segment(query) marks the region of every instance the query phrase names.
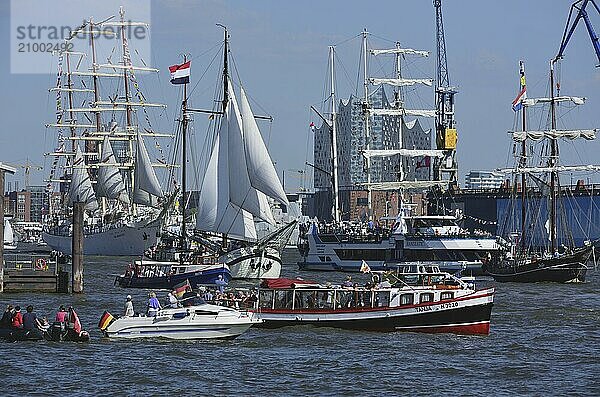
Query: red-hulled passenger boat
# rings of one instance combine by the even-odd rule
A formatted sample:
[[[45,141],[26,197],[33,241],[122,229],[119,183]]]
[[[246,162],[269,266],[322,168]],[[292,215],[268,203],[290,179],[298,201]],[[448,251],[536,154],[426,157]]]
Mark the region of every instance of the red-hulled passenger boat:
[[[452,275],[440,271],[437,265],[411,264],[402,267],[394,272],[379,273],[373,274],[373,284],[368,287],[326,285],[299,279],[278,279],[264,280],[259,289],[259,296],[254,311],[263,322],[259,327],[273,328],[296,325],[309,325],[371,331],[405,331],[435,333],[476,334],[485,335],[490,333],[490,319],[494,296],[494,288],[477,289],[472,283],[468,283]]]

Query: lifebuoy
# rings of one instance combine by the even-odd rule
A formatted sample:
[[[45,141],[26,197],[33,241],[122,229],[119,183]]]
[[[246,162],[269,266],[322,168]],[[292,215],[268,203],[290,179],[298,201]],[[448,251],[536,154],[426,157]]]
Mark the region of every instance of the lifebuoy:
[[[380,281],[380,276],[377,274],[373,274],[372,277],[372,282],[376,284],[378,284]]]
[[[48,268],[46,260],[42,258],[38,258],[36,261],[36,266],[35,264],[36,270],[47,270]]]

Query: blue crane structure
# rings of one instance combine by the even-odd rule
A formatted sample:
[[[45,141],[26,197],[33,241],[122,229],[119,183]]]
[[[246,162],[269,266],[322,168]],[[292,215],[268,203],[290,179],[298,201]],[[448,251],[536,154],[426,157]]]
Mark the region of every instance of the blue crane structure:
[[[600,67],[600,45],[598,36],[595,31],[585,8],[590,4],[592,4],[595,10],[600,14],[600,9],[594,0],[578,0],[572,4],[561,43],[558,53],[552,62],[556,62],[563,58],[564,52],[579,21],[583,19],[599,62],[599,64],[595,67]],[[572,19],[575,9],[577,13],[576,16]]]
[[[437,55],[436,86],[436,149],[445,151],[445,156],[440,159],[436,159],[434,163],[434,180],[439,180],[446,179],[443,174],[447,174],[447,180],[454,184],[457,182],[457,178],[456,143],[457,139],[456,122],[454,116],[454,96],[458,91],[450,85],[450,80],[448,70],[443,22],[441,4],[441,0],[434,0],[433,3],[436,13],[436,51]]]

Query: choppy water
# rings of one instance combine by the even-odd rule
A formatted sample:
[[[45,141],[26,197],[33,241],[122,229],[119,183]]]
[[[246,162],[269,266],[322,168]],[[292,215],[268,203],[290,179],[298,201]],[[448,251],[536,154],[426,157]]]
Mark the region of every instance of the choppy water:
[[[113,286],[114,276],[127,264],[127,258],[87,257],[85,265],[85,293],[80,295],[36,294],[0,294],[0,304],[35,305],[37,314],[52,317],[60,304],[72,305],[77,309],[84,327],[90,331],[93,340],[87,344],[44,342],[0,343],[0,371],[5,389],[0,394],[58,395],[64,393],[86,395],[165,395],[169,393],[185,395],[446,395],[600,395],[600,303],[599,298],[600,272],[589,271],[587,283],[575,285],[541,284],[532,285],[498,284],[492,319],[492,332],[486,337],[400,333],[377,333],[296,327],[273,330],[252,329],[234,341],[205,341],[183,342],[150,340],[136,341],[105,340],[96,327],[103,310],[120,313],[125,296],[130,292],[138,309],[145,305],[145,291],[126,290]],[[341,281],[343,274],[304,273],[305,278]],[[284,275],[299,275],[294,265],[284,267]]]

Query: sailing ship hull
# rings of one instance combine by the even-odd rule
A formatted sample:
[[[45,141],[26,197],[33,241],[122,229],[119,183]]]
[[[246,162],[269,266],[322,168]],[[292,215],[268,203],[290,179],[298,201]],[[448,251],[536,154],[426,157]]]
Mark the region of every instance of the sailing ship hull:
[[[281,257],[278,250],[271,248],[266,248],[263,252],[250,247],[244,247],[232,251],[218,258],[218,262],[227,264],[231,272],[231,277],[235,279],[254,279],[277,278],[280,276],[282,265]]]
[[[147,317],[143,316],[133,317],[122,317],[112,322],[103,332],[108,338],[122,338],[126,339],[143,338],[151,338],[155,337],[180,340],[207,339],[233,339],[245,332],[252,326],[260,322],[256,318],[234,310],[208,305],[200,305],[175,309],[167,309],[160,311],[156,317]]]
[[[584,282],[587,270],[586,263],[591,255],[591,248],[584,248],[572,254],[554,258],[543,259],[524,264],[506,263],[502,263],[496,266],[489,268],[487,273],[493,277],[495,281],[502,282],[521,282],[525,283],[538,282],[557,282],[561,283],[574,282]]]
[[[231,273],[227,266],[219,265],[207,265],[205,269],[188,272],[159,276],[146,276],[133,274],[129,275],[121,275],[116,277],[115,283],[121,287],[126,288],[163,289],[173,289],[174,286],[188,281],[190,285],[194,289],[201,285],[214,285],[220,275],[228,283],[231,279]]]
[[[158,223],[151,223],[143,226],[125,225],[92,234],[84,234],[84,254],[89,255],[112,256],[125,256],[142,255],[147,248],[156,244],[159,227]],[[72,237],[66,233],[63,235],[55,234],[44,231],[41,238],[54,250],[70,255],[72,254]]]
[[[298,325],[311,325],[321,327],[332,327],[356,330],[381,331],[402,331],[432,333],[450,333],[472,335],[487,335],[490,331],[490,320],[494,294],[494,288],[477,291],[469,296],[464,296],[456,299],[439,302],[399,307],[345,309],[331,310],[314,310],[260,309],[257,313],[258,317],[265,321],[258,327],[273,328]]]

